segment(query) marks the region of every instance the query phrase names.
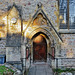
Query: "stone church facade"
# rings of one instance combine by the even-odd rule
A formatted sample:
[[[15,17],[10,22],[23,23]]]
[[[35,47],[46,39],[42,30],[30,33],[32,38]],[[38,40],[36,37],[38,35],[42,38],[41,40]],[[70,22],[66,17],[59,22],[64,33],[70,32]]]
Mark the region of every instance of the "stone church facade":
[[[61,16],[59,12],[60,12],[59,7],[59,1],[57,0],[42,0],[40,3],[40,0],[17,0],[13,1],[9,0],[0,0],[0,55],[6,55],[6,63],[10,63],[11,64],[19,69],[24,69],[25,67],[28,68],[32,63],[39,62],[46,62],[51,64],[52,68],[61,67],[73,67],[75,68],[75,49],[75,29],[71,29],[65,28],[67,29],[62,28],[61,30],[60,25],[60,20]],[[61,24],[64,26],[64,23]],[[51,56],[51,60],[50,58]]]

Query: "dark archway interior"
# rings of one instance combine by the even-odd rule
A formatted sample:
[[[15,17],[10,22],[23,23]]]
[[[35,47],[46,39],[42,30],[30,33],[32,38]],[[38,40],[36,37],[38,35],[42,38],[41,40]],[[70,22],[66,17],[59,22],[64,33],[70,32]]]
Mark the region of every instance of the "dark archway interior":
[[[33,41],[33,60],[36,61],[46,61],[47,59],[47,43],[45,37],[46,36],[40,33],[39,33],[35,35]]]

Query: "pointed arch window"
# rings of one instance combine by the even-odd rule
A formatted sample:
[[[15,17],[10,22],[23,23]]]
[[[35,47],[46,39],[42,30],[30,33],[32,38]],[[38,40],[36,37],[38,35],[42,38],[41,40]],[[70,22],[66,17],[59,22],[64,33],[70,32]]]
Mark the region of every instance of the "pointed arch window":
[[[60,17],[59,15],[60,23],[60,29],[75,29],[75,0],[59,0],[59,7]]]

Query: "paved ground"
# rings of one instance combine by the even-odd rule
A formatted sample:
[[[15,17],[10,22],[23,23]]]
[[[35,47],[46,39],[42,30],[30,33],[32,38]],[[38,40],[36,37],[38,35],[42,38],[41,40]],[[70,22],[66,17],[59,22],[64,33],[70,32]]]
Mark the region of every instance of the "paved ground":
[[[48,64],[43,64],[45,63],[41,64],[34,64],[30,67],[28,75],[53,75],[53,74],[52,70]]]

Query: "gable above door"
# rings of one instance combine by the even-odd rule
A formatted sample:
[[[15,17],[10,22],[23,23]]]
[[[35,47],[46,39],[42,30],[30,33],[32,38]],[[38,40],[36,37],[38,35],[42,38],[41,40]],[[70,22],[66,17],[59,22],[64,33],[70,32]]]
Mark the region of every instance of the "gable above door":
[[[63,41],[56,29],[55,29],[53,25],[49,19],[48,17],[43,10],[42,5],[40,2],[38,5],[38,9],[37,10],[33,16],[29,21],[27,25],[27,26],[23,32],[28,34],[30,35],[33,31],[34,32],[36,33],[37,28],[40,29],[44,29],[43,30],[45,29],[49,31],[55,38],[59,39],[59,41],[63,42]],[[40,31],[42,30],[38,30]],[[30,33],[28,33],[28,32],[29,32]]]

